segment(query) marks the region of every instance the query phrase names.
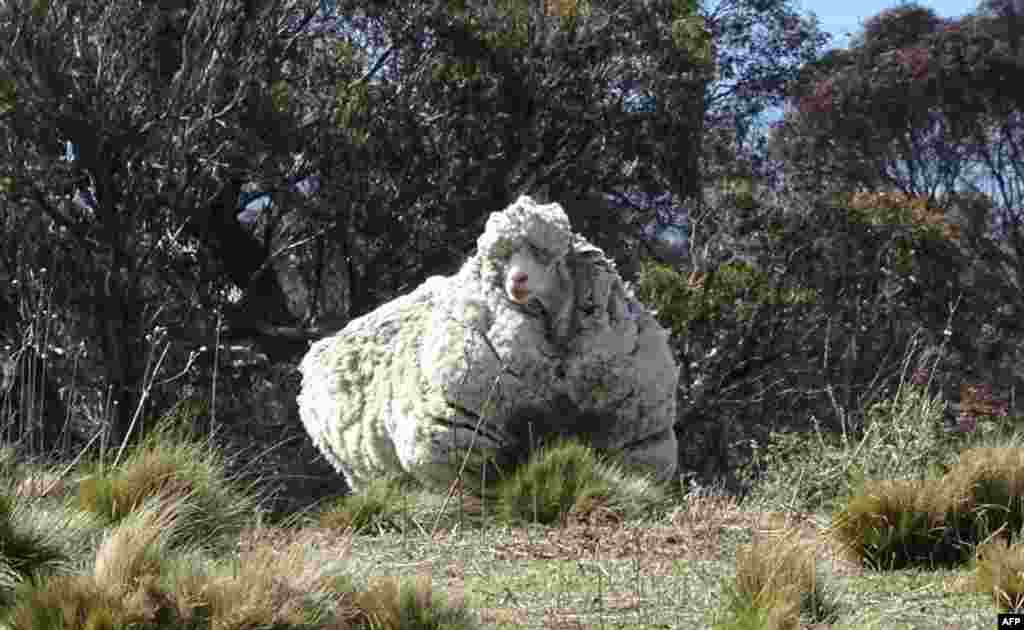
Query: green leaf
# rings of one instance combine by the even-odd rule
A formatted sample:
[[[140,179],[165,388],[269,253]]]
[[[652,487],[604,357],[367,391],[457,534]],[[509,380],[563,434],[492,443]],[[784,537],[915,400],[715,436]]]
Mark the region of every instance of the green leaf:
[[[271,86],[271,99],[273,111],[277,113],[284,113],[290,110],[290,88],[286,81],[280,80],[275,82]]]
[[[32,15],[37,19],[43,19],[49,14],[50,4],[49,0],[33,0],[31,11]]]
[[[714,59],[714,53],[712,37],[706,27],[704,17],[697,15],[692,15],[675,20],[672,24],[672,39],[677,48],[687,51],[697,64],[706,66],[711,64]]]
[[[13,110],[16,104],[16,88],[14,82],[8,79],[0,79],[0,115],[5,114]]]

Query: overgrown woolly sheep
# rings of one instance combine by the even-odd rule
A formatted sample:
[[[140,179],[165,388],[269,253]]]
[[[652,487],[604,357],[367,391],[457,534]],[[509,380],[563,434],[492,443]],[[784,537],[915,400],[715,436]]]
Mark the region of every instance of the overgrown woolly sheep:
[[[475,254],[453,278],[435,276],[413,291],[348,324],[338,335],[315,343],[300,365],[304,383],[299,399],[301,418],[315,443],[355,490],[382,474],[406,472],[429,484],[444,487],[456,477],[460,459],[469,449],[494,456],[523,448],[527,421],[542,434],[546,424],[570,434],[609,431],[624,409],[628,417],[650,413],[657,417],[650,427],[643,422],[627,428],[629,439],[607,438],[611,448],[654,440],[656,447],[645,447],[639,459],[656,459],[662,473],[675,466],[674,393],[679,371],[667,350],[664,332],[624,289],[610,260],[570,229],[568,218],[557,204],[539,205],[524,196],[503,211],[491,214]],[[583,351],[574,338],[586,330],[586,342],[596,344],[586,358],[572,356]],[[640,366],[636,353],[654,353]],[[585,425],[574,426],[569,416],[578,416]]]

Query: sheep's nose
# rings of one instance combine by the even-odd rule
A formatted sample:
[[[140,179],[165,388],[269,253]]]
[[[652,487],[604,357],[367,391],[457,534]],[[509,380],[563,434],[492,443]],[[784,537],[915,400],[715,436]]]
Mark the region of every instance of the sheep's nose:
[[[521,271],[517,271],[511,275],[511,279],[513,283],[520,284],[525,284],[528,280],[528,274]]]

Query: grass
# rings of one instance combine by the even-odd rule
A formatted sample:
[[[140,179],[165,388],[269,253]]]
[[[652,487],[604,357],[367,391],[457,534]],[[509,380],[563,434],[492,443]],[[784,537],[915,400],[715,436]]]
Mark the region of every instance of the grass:
[[[837,604],[825,590],[826,580],[819,573],[815,549],[800,540],[799,530],[786,529],[769,536],[757,536],[752,544],[744,545],[736,555],[736,579],[723,585],[723,590],[727,603],[715,627],[726,629],[753,628],[799,628],[802,614],[814,623],[835,620]]]
[[[404,478],[381,479],[364,490],[270,526],[263,519],[265,496],[226,471],[234,465],[211,441],[192,433],[178,407],[140,442],[112,453],[84,451],[70,463],[22,460],[13,448],[0,448],[0,629],[237,628],[662,628],[989,628],[996,613],[1023,603],[1024,452],[1014,419],[980,417],[987,430],[952,436],[941,429],[942,402],[915,374],[890,399],[867,406],[863,430],[836,435],[779,435],[756,452],[752,494],[742,502],[712,488],[663,486],[575,441],[546,444],[481,498],[458,483],[439,495]]]
[[[549,445],[502,483],[494,506],[463,493],[438,517],[445,498],[402,480],[383,480],[363,493],[340,499],[286,526],[261,526],[253,508],[259,500],[223,473],[223,460],[202,443],[186,441],[168,429],[129,449],[116,469],[86,460],[67,473],[63,492],[44,492],[58,473],[19,464],[5,486],[26,491],[6,493],[0,537],[5,563],[0,628],[325,628],[626,627],[803,628],[809,624],[885,626],[887,598],[918,598],[946,611],[953,607],[969,627],[987,627],[1000,603],[1021,592],[1015,580],[1018,555],[984,553],[966,564],[937,570],[913,566],[900,571],[868,569],[863,562],[839,559],[836,528],[827,526],[827,515],[756,511],[707,488],[674,493],[599,457],[574,441]],[[96,500],[99,478],[125,500]],[[222,511],[226,496],[249,508],[249,517],[236,510]],[[902,627],[926,627],[925,618],[910,617]],[[49,475],[47,487],[20,482]],[[962,462],[991,461],[968,454]],[[962,479],[954,466],[946,475]],[[959,580],[959,591],[944,585]]]
[[[250,513],[257,500],[227,479],[215,454],[164,431],[134,448],[117,469],[101,469],[95,462],[82,464],[83,480],[64,496],[42,493],[38,496],[4,495],[0,504],[0,581],[2,627],[16,629],[145,627],[150,628],[449,628],[472,627],[467,612],[449,606],[423,579],[375,579],[358,587],[345,568],[343,544],[352,534],[336,536],[330,556],[312,547],[299,532],[289,544],[281,544],[279,533],[248,549],[238,550],[243,529],[257,534],[262,530]],[[69,514],[81,521],[77,529],[96,533],[88,553],[76,553],[70,541],[59,538],[69,535]],[[231,539],[231,545],[211,543],[210,538]],[[247,506],[248,519],[237,506]]]
[[[646,567],[630,555],[648,549],[665,551],[685,540],[670,533],[698,527],[675,505],[676,528],[665,519],[661,545],[650,544],[658,512],[670,506],[665,491],[643,477],[631,477],[616,464],[598,461],[593,451],[573,442],[551,445],[501,486],[502,500],[473,520],[468,495],[454,502],[447,518],[437,519],[442,497],[396,480],[383,481],[363,494],[347,497],[287,526],[265,527],[256,516],[258,499],[225,475],[223,459],[207,446],[163,427],[126,451],[117,468],[86,457],[70,469],[45,469],[18,461],[8,468],[0,521],[0,548],[4,563],[0,627],[15,628],[371,628],[471,628],[519,618],[512,603],[532,600],[531,588],[561,593],[550,606],[533,600],[545,617],[558,623],[627,617],[641,624],[654,592],[671,582],[645,575]],[[659,560],[661,575],[674,571],[669,554]],[[542,506],[544,524],[531,521],[532,505]],[[416,549],[435,560],[412,560],[409,550]],[[492,580],[494,569],[512,570],[499,580]],[[545,554],[559,567],[552,572]],[[622,528],[631,519],[638,527]]]

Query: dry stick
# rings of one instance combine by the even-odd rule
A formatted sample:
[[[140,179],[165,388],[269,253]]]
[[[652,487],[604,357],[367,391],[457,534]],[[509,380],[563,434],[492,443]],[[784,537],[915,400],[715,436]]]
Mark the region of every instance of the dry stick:
[[[220,304],[218,304],[217,311],[217,323],[213,356],[214,363],[213,368],[211,399],[210,408],[210,430],[211,440],[217,431],[216,412],[217,384],[219,369],[219,359],[220,337],[222,321],[222,313]]]
[[[107,443],[111,414],[111,408],[113,404],[113,399],[112,395],[113,385],[108,385],[107,395],[103,405],[102,420],[104,426],[101,430],[102,439],[100,446],[100,470],[103,471],[103,459],[106,455]]]
[[[40,383],[44,383],[43,360],[46,351],[47,337],[46,316],[48,312],[44,303],[42,310],[36,314],[37,323],[34,347],[34,351],[29,356],[26,365],[29,386],[24,397],[25,402],[26,420],[29,438],[29,451],[39,453],[43,450],[42,432],[44,425],[41,411],[44,392],[36,393]]]
[[[159,372],[171,344],[167,343],[164,348],[158,361],[154,369],[150,374],[149,382],[144,387],[131,422],[121,444],[117,455],[113,463],[115,468],[118,464],[136,424],[141,415],[145,403],[149,396],[155,377]]]
[[[460,467],[457,478],[461,478],[465,470],[479,431],[484,419],[484,414],[481,413],[470,440],[470,444],[467,448],[467,452]],[[431,530],[431,538],[436,532],[442,515],[446,510],[447,506],[454,493],[453,489],[449,489],[445,499],[435,519],[435,522]],[[490,391],[493,392],[501,375],[497,375]],[[485,402],[490,401],[490,393]]]
[[[533,506],[534,524],[538,523],[538,501],[536,485],[533,486]],[[530,452],[534,452],[535,446],[533,432],[533,423],[531,420],[528,425]]]
[[[104,434],[104,430],[101,428],[71,462],[44,491],[43,495],[48,495],[53,489],[63,478],[77,463],[96,439]]]
[[[53,445],[47,445],[45,438],[47,429],[45,411],[47,393],[46,388],[48,373],[46,361],[47,351],[52,331],[50,324],[52,317],[46,317],[53,313],[53,291],[52,287],[47,291],[45,309],[43,313],[44,321],[42,328],[42,350],[36,353],[38,385],[40,389],[36,409],[37,419],[40,431],[38,440],[41,452],[46,445],[52,449]]]
[[[402,493],[403,507],[402,532],[403,549],[408,549],[408,522],[409,518],[408,509],[408,493],[404,492]]]
[[[464,513],[463,509],[464,501],[461,491],[461,475],[453,483],[449,488],[449,493],[453,494],[459,487],[459,514],[457,531],[461,537],[461,530],[464,525],[463,517]],[[456,463],[458,459],[457,446],[455,433],[453,430],[450,434],[450,439],[451,446],[449,454],[449,466],[453,463],[453,457]]]
[[[485,492],[486,494],[486,484],[487,466],[482,466],[481,489],[481,525],[480,529],[481,539],[482,543],[484,539],[484,532],[487,526],[486,505]]]
[[[64,426],[62,429],[61,442],[61,450],[62,456],[70,451],[70,445],[71,423],[72,411],[77,395],[77,388],[76,390],[78,368],[83,348],[81,344],[78,351],[75,355],[70,386],[65,408],[66,414]]]
[[[643,589],[642,578],[640,574],[640,557],[641,552],[640,537],[640,533],[639,528],[634,528],[633,533],[633,538],[634,548],[638,554],[633,558],[634,572],[634,585],[637,602],[636,610],[638,623],[641,623],[641,604],[643,597]]]

